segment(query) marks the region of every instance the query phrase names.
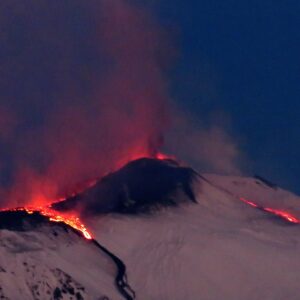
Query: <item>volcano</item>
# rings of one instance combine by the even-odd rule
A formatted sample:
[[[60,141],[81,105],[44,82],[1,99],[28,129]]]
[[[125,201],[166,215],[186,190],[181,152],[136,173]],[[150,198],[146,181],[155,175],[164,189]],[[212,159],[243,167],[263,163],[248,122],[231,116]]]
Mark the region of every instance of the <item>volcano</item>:
[[[299,222],[300,214],[299,197],[267,182],[257,176],[248,178],[196,173],[192,168],[183,166],[173,159],[160,159],[144,158],[136,160],[90,184],[84,191],[43,208],[23,208],[11,209],[0,212],[0,299],[118,299],[173,300],[262,299],[298,299],[298,284],[300,277],[300,229]],[[75,211],[79,217],[71,219]]]

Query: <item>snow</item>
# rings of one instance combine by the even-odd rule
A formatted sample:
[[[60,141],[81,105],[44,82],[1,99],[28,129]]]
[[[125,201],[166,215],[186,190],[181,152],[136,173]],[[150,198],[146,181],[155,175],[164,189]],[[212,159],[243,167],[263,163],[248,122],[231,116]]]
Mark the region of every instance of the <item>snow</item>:
[[[300,265],[300,225],[292,225],[242,202],[238,197],[244,197],[261,205],[275,208],[286,209],[300,217],[300,197],[279,188],[273,189],[257,179],[211,175],[203,175],[207,180],[200,179],[194,185],[198,204],[188,203],[175,207],[167,208],[150,215],[122,215],[112,214],[85,219],[85,223],[96,239],[110,251],[122,259],[126,265],[129,283],[141,300],[257,300],[265,300],[299,299]],[[64,284],[81,293],[82,298],[94,300],[106,296],[110,299],[123,299],[114,286],[115,266],[111,260],[90,242],[79,236],[71,230],[67,231],[58,226],[45,226],[24,232],[0,230],[0,298],[16,300],[21,299],[53,299],[53,292],[56,288],[63,289]],[[72,294],[66,293],[62,299],[76,299]]]
[[[20,232],[5,230],[0,230],[0,299],[7,299],[15,300],[48,299],[88,299],[95,300],[106,295],[111,299],[122,299],[116,290],[114,284],[114,279],[116,270],[115,266],[107,256],[102,253],[90,242],[72,231],[66,231],[58,226],[51,226],[47,225],[32,231]],[[61,294],[61,298],[57,297]]]
[[[265,184],[261,181],[255,178],[243,178],[243,180],[239,177],[221,176],[209,174],[204,176],[213,182],[213,183],[222,188],[237,196],[241,196],[249,199],[263,206],[287,210],[292,211],[294,215],[300,218],[300,197],[294,194],[279,187],[275,188],[271,188]]]
[[[280,189],[275,190],[262,184],[251,178],[213,176],[208,177],[212,184],[201,180],[196,185],[198,204],[187,204],[177,208],[170,208],[153,215],[143,216],[129,216],[111,215],[87,221],[97,239],[125,261],[128,270],[129,282],[137,294],[137,299],[154,300],[196,300],[217,300],[222,299],[241,300],[268,299],[272,300],[291,299],[299,299],[300,261],[300,226],[292,225],[251,207],[238,200],[238,196],[244,196],[272,207],[274,197],[274,207],[287,208],[294,213],[299,211],[299,197]]]

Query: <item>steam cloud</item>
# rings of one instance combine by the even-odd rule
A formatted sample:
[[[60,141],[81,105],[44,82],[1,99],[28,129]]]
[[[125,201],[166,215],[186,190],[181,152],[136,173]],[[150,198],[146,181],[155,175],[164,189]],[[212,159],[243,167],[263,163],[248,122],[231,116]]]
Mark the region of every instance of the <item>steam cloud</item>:
[[[222,127],[216,122],[211,122],[208,124],[204,124],[190,117],[188,117],[178,112],[174,114],[174,127],[170,132],[168,136],[168,146],[171,152],[176,154],[182,159],[189,162],[194,168],[196,168],[202,172],[210,172],[226,174],[233,174],[238,175],[242,173],[241,167],[246,159],[242,154],[237,140],[230,135],[226,129],[226,126]]]
[[[168,113],[169,98],[164,73],[165,50],[167,46],[165,33],[146,10],[125,0],[79,1],[55,1],[51,0],[33,1],[5,0],[0,2],[0,40],[2,46],[0,50],[0,166],[2,191],[1,198],[10,201],[10,205],[20,205],[31,202],[41,203],[50,199],[73,184],[91,178],[100,176],[132,159],[153,154],[162,144],[164,131],[168,126],[170,117]],[[202,139],[208,138],[203,134]]]

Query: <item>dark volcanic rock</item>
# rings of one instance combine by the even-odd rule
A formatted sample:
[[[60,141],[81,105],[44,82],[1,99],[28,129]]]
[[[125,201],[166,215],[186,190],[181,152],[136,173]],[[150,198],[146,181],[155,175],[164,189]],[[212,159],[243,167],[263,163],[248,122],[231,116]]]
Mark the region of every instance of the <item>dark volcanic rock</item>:
[[[64,201],[59,203],[53,204],[53,209],[64,211],[70,210],[75,208],[80,210],[86,214],[117,212],[118,213],[131,213],[148,212],[153,209],[156,209],[162,206],[176,205],[180,201],[190,200],[196,202],[192,187],[192,183],[197,174],[190,168],[182,167],[176,162],[172,160],[160,160],[147,158],[143,158],[131,162],[119,170],[104,177],[98,181],[96,185],[73,197],[68,198]],[[179,191],[185,196],[183,197],[176,197]]]
[[[32,227],[36,227],[41,224],[51,224],[48,218],[44,216],[42,216],[39,212],[35,212],[31,214],[29,214],[24,210],[9,210],[5,211],[1,211],[0,214],[0,229],[6,229],[20,231],[25,231],[29,228]]]

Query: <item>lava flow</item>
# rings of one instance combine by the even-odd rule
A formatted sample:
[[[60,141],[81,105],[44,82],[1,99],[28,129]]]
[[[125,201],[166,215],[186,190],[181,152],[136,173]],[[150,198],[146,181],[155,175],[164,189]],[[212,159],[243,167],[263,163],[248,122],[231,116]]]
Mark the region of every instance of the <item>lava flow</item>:
[[[59,214],[50,208],[46,206],[42,207],[21,207],[10,209],[5,209],[1,211],[24,211],[28,213],[28,214],[32,214],[36,212],[47,218],[49,221],[54,222],[59,222],[64,223],[68,225],[74,229],[82,233],[85,238],[89,240],[93,238],[85,226],[78,217],[74,215],[64,214]]]
[[[271,208],[264,207],[246,199],[242,197],[238,198],[245,203],[255,208],[259,209],[263,211],[277,216],[291,223],[296,224],[300,224],[300,219],[299,219],[287,212],[282,210],[279,210]]]
[[[45,204],[44,199],[35,198],[33,202],[32,200],[33,206],[23,207],[11,208],[0,210],[1,211],[21,211],[25,212],[29,214],[38,213],[43,216],[47,218],[50,222],[59,222],[64,223],[68,225],[74,229],[82,233],[85,238],[89,240],[93,239],[91,234],[83,223],[77,215],[76,213],[69,213],[71,212],[65,213],[57,212],[49,205],[40,206],[39,203],[44,202]],[[73,187],[72,191],[67,191],[63,194],[68,195],[61,197],[56,201],[54,203],[65,201],[67,197],[71,197],[76,195],[93,186],[97,183],[98,179],[92,179],[94,180],[89,180],[81,183]],[[173,157],[168,156],[161,153],[157,153],[156,159],[162,160],[169,159],[173,159]]]

